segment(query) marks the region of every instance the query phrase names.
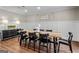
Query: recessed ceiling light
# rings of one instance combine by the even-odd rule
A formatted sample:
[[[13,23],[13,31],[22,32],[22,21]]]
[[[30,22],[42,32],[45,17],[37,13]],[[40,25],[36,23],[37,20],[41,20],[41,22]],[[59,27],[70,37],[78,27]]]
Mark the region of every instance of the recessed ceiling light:
[[[38,10],[40,10],[40,7],[37,7]]]
[[[8,23],[8,20],[4,19],[3,18],[2,23]]]
[[[20,21],[18,20],[17,19],[16,24],[20,24]]]
[[[4,16],[2,16],[2,23],[3,23],[7,24],[8,22],[7,18]]]
[[[28,12],[27,8],[26,10],[25,8],[25,12]]]

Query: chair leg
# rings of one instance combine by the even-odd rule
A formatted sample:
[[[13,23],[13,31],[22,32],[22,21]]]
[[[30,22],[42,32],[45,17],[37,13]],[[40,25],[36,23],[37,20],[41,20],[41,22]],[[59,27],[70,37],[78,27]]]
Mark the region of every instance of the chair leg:
[[[58,45],[58,54],[60,50],[60,42]]]
[[[34,52],[35,50],[35,41],[33,42],[34,44]]]
[[[22,39],[20,39],[20,43],[19,43],[21,47],[22,43]]]
[[[48,52],[48,42],[47,44],[47,54]]]
[[[51,42],[49,47],[50,49],[50,53],[51,51]]]
[[[43,47],[45,44],[46,43],[43,43]]]
[[[71,53],[73,53],[71,43],[69,46]]]
[[[44,47],[44,42],[43,45]]]
[[[27,44],[27,39],[25,39],[25,48]]]
[[[39,42],[39,51],[38,51],[40,54],[40,48],[41,42]]]
[[[31,40],[29,40],[28,47],[29,48]]]

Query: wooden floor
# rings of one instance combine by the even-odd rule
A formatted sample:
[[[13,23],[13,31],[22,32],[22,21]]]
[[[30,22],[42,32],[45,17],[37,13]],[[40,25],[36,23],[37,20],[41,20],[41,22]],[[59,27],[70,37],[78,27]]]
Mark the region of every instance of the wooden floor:
[[[38,53],[38,47],[36,47],[36,51],[33,51],[32,45],[28,50],[27,45],[26,47],[22,46],[19,46],[18,38],[14,38],[12,39],[7,40],[5,41],[0,41],[0,50],[8,51],[10,53]],[[64,45],[61,45],[60,52],[61,53],[70,53],[69,47]],[[74,54],[75,53],[79,53],[79,43],[75,42],[72,43],[73,49]],[[43,53],[46,53],[45,48],[43,50],[43,47],[41,52]],[[50,52],[50,49],[49,52],[53,53],[53,44]]]

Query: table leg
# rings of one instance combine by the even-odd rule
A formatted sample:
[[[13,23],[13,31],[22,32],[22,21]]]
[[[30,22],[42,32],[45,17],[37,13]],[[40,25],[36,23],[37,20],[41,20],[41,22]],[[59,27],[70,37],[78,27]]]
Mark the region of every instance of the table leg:
[[[54,42],[54,53],[56,53],[56,48],[57,38],[53,38]]]

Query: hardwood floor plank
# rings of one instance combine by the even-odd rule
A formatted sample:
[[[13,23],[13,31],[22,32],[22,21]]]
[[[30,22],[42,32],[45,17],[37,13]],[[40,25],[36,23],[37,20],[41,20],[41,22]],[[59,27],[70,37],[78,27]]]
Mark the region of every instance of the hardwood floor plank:
[[[33,51],[33,48],[31,46],[29,50],[27,47],[26,45],[26,47],[22,46],[19,46],[18,38],[17,37],[15,38],[3,41],[0,41],[0,50],[4,50],[9,52],[10,53],[38,53],[38,44],[36,47],[36,51]],[[79,53],[79,43],[78,42],[73,42],[72,44],[74,54],[75,53]],[[64,45],[61,45],[60,49],[60,53],[70,53],[69,47]],[[40,47],[42,48],[40,49],[44,49],[40,52],[45,53],[45,48]],[[52,45],[51,51],[53,54],[53,43]]]

